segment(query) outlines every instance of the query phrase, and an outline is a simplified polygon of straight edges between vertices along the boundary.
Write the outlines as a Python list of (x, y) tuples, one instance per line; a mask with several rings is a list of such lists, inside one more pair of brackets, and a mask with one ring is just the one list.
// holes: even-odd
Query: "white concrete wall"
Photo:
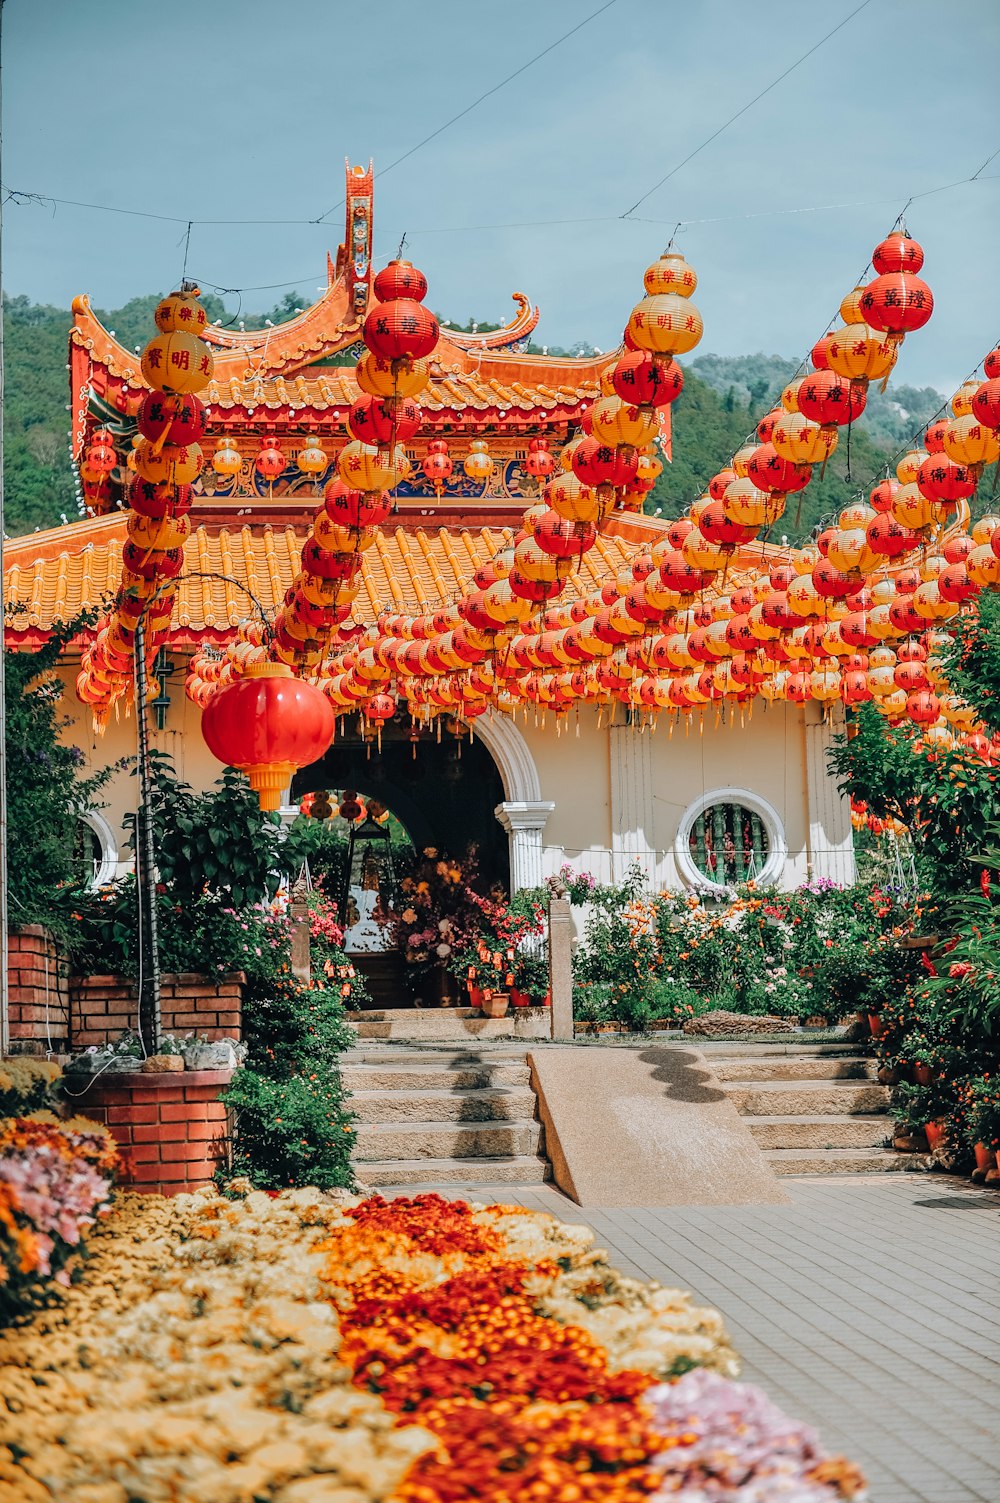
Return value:
[[(507, 789), (508, 798), (532, 798), (555, 806), (541, 815), (541, 874), (554, 875), (565, 862), (606, 882), (620, 878), (632, 860), (638, 860), (656, 887), (682, 886), (673, 850), (684, 811), (698, 798), (724, 788), (743, 789), (765, 801), (778, 814), (787, 848), (781, 883), (793, 887), (811, 876), (828, 876), (843, 883), (853, 879), (850, 813), (825, 771), (825, 752), (837, 723), (822, 725), (818, 706), (766, 705), (760, 701), (751, 713), (722, 721), (711, 708), (687, 729), (664, 722), (652, 733), (625, 726), (620, 708), (614, 726), (599, 723), (598, 711), (584, 707), (557, 736), (554, 719), (518, 718), (516, 725), (537, 774), (537, 790)], [(172, 755), (179, 775), (196, 789), (208, 787), (223, 772), (200, 737), (200, 712), (184, 697), (178, 673), (170, 686), (171, 702), (165, 731), (151, 726), (151, 745)], [(114, 716), (103, 737), (93, 733), (90, 710), (78, 703), (72, 688), (76, 669), (66, 669), (64, 707), (71, 722), (65, 736), (83, 749), (89, 771), (136, 754), (136, 722), (133, 714)], [(123, 818), (135, 805), (138, 781), (126, 771), (116, 773), (101, 799), (123, 863), (129, 860)], [(512, 829), (511, 841), (539, 839)], [(522, 780), (507, 767), (504, 783)], [(523, 869), (537, 869), (537, 854)]]

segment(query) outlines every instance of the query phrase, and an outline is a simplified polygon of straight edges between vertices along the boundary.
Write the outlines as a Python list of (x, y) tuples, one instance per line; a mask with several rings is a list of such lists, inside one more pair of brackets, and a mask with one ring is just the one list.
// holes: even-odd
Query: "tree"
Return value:
[(91, 807), (95, 796), (111, 775), (110, 767), (88, 778), (80, 775), (84, 760), (82, 749), (64, 742), (59, 732), (70, 723), (59, 715), (62, 685), (54, 672), (63, 649), (84, 623), (82, 619), (62, 625), (47, 644), (32, 653), (6, 651), (7, 703), (4, 730), (8, 763), (8, 849), (10, 853), (8, 880), (11, 925), (41, 923), (61, 931), (73, 891), (83, 884), (76, 854), (81, 811)]

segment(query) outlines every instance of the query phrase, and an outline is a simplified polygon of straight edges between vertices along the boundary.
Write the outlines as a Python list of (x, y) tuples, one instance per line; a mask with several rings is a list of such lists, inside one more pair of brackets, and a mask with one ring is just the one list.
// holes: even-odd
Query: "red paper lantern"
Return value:
[(425, 476), (438, 493), (452, 476), (454, 465), (450, 456), (447, 442), (443, 440), (434, 440), (429, 443), (427, 452), (422, 465)]
[(978, 478), (972, 469), (949, 458), (944, 453), (932, 454), (920, 464), (917, 476), (916, 483), (922, 495), (930, 500), (948, 505), (952, 505), (972, 495), (976, 489)]
[(618, 360), (613, 370), (612, 381), (616, 394), (627, 404), (658, 407), (669, 404), (680, 394), (684, 381), (682, 369), (672, 358), (641, 350), (630, 350)]
[(534, 525), (533, 534), (538, 547), (544, 552), (556, 557), (570, 558), (579, 557), (596, 542), (597, 530), (593, 524), (572, 522), (564, 519), (550, 509)]
[(547, 439), (537, 438), (530, 441), (528, 454), (525, 461), (525, 471), (531, 476), (539, 480), (543, 480), (553, 473), (556, 462), (555, 458), (550, 452)]
[(710, 543), (725, 549), (734, 549), (752, 540), (756, 533), (756, 529), (731, 521), (726, 514), (721, 501), (713, 501), (699, 516), (698, 525), (703, 535)]
[(926, 725), (934, 724), (939, 718), (941, 713), (941, 704), (937, 696), (928, 689), (922, 689), (917, 692), (909, 694), (906, 703), (906, 715), (917, 724)]
[(729, 467), (725, 467), (714, 475), (709, 482), (708, 493), (713, 500), (722, 500), (728, 485), (738, 478), (735, 470)]
[(917, 536), (904, 527), (888, 513), (882, 513), (870, 522), (866, 530), (867, 542), (872, 551), (884, 557), (896, 557), (916, 547), (918, 542)]
[(421, 408), (412, 398), (392, 397), (378, 397), (362, 394), (352, 407), (348, 417), (348, 426), (353, 437), (363, 443), (375, 446), (405, 443), (415, 435), (419, 428), (421, 419)]
[(417, 360), (429, 356), (437, 345), (440, 330), (437, 320), (431, 312), (413, 298), (405, 297), (388, 302), (380, 303), (369, 312), (363, 327), (364, 343), (371, 352), (385, 360)]
[(592, 437), (582, 439), (572, 452), (572, 472), (587, 485), (596, 486), (604, 484), (623, 489), (634, 482), (638, 468), (638, 454), (634, 448), (604, 444)]
[(944, 436), (950, 425), (950, 419), (942, 418), (931, 423), (925, 431), (924, 442), (924, 448), (929, 455), (944, 453)]
[(830, 370), (823, 370), (805, 378), (799, 386), (797, 397), (799, 411), (805, 416), (822, 425), (836, 424), (840, 425), (855, 421), (864, 410), (867, 398), (865, 384), (847, 379)]
[(979, 422), (992, 429), (1000, 429), (1000, 377), (995, 377), (984, 382), (978, 389), (972, 399), (972, 411)]
[(901, 231), (895, 231), (879, 244), (875, 249), (872, 256), (872, 264), (878, 275), (903, 272), (916, 273), (920, 271), (924, 260), (924, 253), (919, 243), (909, 238)]
[(865, 288), (860, 300), (860, 307), (869, 326), (881, 332), (899, 335), (919, 329), (930, 319), (934, 304), (933, 295), (928, 285), (919, 278), (906, 272), (900, 271), (879, 276)]
[(168, 393), (154, 390), (145, 394), (137, 416), (138, 429), (143, 436), (154, 442), (162, 438), (174, 446), (184, 446), (199, 442), (204, 435), (204, 407), (198, 398), (189, 393)]
[(770, 443), (763, 443), (752, 453), (747, 466), (747, 477), (758, 490), (769, 492), (794, 493), (804, 488), (811, 479), (812, 471), (810, 465), (796, 464), (781, 457)]
[(898, 481), (893, 479), (885, 479), (877, 484), (871, 491), (870, 496), (871, 505), (877, 512), (884, 513), (890, 512), (893, 499), (900, 487)]
[(667, 554), (660, 562), (660, 578), (664, 588), (683, 594), (697, 594), (705, 587), (711, 577), (689, 563), (678, 550)]
[(209, 749), (218, 760), (248, 774), (251, 787), (258, 793), (262, 810), (275, 810), (280, 807), (281, 795), (296, 770), (317, 761), (326, 752), (334, 735), (335, 717), (328, 699), (320, 690), (294, 677), (287, 665), (269, 662), (247, 665), (243, 678), (217, 693), (202, 714), (202, 731)]
[(985, 377), (990, 380), (1000, 377), (1000, 346), (992, 351), (985, 357), (984, 364)]
[(426, 295), (428, 286), (426, 278), (422, 272), (408, 261), (400, 259), (389, 261), (386, 267), (376, 274), (373, 284), (374, 296), (382, 303), (405, 299), (422, 302)]
[(390, 513), (392, 503), (388, 493), (359, 491), (347, 486), (338, 477), (327, 485), (324, 492), (324, 509), (331, 520), (338, 525), (360, 530), (368, 527), (377, 526), (386, 520)]
[(271, 482), (282, 474), (286, 467), (286, 460), (284, 455), (274, 442), (264, 437), (261, 441), (261, 447), (254, 461), (255, 468), (262, 477)]

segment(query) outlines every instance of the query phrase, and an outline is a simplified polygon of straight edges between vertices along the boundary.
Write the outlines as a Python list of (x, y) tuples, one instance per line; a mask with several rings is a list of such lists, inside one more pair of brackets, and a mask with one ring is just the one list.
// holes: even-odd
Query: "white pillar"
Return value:
[(510, 871), (510, 885), (512, 894), (522, 889), (542, 886), (544, 881), (542, 854), (542, 833), (548, 818), (555, 807), (554, 802), (538, 800), (526, 801), (508, 801), (495, 806), (495, 816), (509, 835)]
[(654, 809), (651, 760), (651, 734), (631, 725), (615, 725), (610, 728), (611, 838), (612, 881), (620, 882), (630, 866), (637, 862), (651, 886), (657, 885), (657, 854), (652, 841), (654, 825)]
[(844, 732), (846, 725), (844, 707), (839, 702), (830, 707), (824, 722), (821, 705), (811, 702), (806, 705), (804, 726), (808, 828), (808, 855), (811, 874), (814, 879), (824, 878), (847, 886), (857, 880), (849, 798), (839, 791), (835, 777), (829, 770), (827, 756), (835, 736)]

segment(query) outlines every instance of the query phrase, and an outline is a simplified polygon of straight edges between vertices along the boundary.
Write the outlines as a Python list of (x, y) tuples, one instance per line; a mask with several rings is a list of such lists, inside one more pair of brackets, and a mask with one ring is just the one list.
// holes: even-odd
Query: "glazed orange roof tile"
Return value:
[[(212, 527), (196, 525), (185, 545), (184, 569), (175, 595), (171, 637), (176, 645), (229, 636), (250, 614), (248, 589), (272, 619), (300, 565), (301, 548), (309, 533), (305, 526)], [(8, 609), (7, 640), (16, 646), (41, 640), (60, 622), (110, 603), (122, 574), (121, 548), (126, 536), (126, 517), (122, 513), (70, 525), (9, 542), (5, 592)], [(360, 590), (354, 608), (355, 619), (367, 625), (382, 611), (417, 613), (453, 602), (467, 586), (472, 574), (514, 536), (510, 528), (480, 526), (464, 528), (383, 529), (363, 556)], [(634, 555), (638, 534), (662, 535), (662, 529), (627, 526), (600, 538), (570, 580), (565, 600), (585, 595), (614, 575)]]

